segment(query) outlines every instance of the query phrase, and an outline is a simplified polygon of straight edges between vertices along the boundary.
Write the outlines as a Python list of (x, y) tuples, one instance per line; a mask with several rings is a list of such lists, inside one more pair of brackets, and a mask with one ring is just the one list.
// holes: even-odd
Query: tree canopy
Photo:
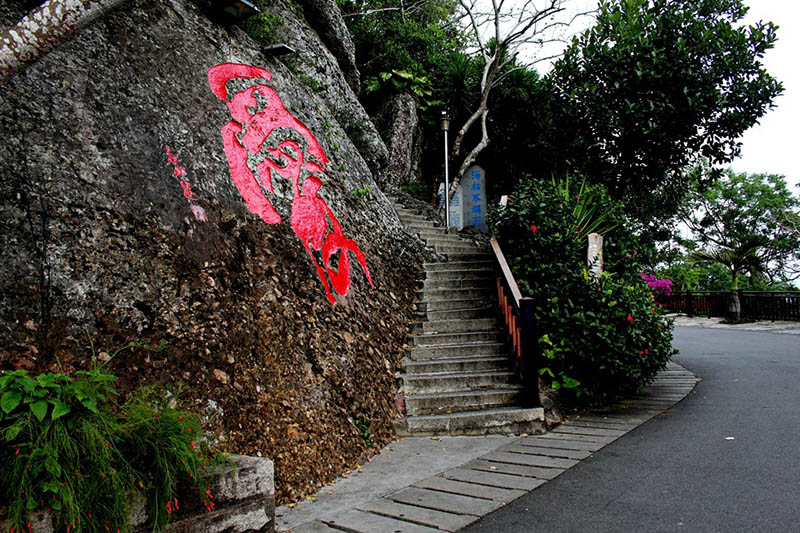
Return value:
[(612, 195), (624, 202), (630, 214), (644, 221), (674, 213), (689, 184), (685, 169), (703, 157), (713, 165), (729, 163), (740, 153), (739, 137), (772, 107), (772, 100), (782, 92), (782, 85), (765, 70), (760, 59), (776, 41), (776, 25), (760, 22), (750, 26), (738, 25), (748, 9), (738, 0), (601, 0), (596, 25), (574, 40), (549, 76), (556, 99), (554, 125), (562, 130), (557, 137), (568, 142), (559, 148), (569, 167), (585, 173), (589, 179), (606, 185)]
[[(703, 253), (696, 257), (721, 263), (738, 272), (762, 270), (774, 282), (800, 277), (800, 234), (796, 229), (800, 223), (800, 200), (789, 190), (783, 177), (779, 175), (738, 173), (728, 170), (715, 182), (703, 192), (694, 193), (683, 207), (683, 220), (693, 232), (693, 236)], [(691, 174), (698, 180), (697, 174), (708, 173), (708, 167), (698, 167)], [(737, 280), (733, 276), (732, 285), (737, 285)]]

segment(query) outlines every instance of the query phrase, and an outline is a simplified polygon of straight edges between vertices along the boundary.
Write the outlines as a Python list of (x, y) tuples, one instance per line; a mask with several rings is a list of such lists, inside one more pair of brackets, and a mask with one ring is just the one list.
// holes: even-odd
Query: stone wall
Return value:
[[(273, 471), (273, 463), (267, 459), (239, 456), (233, 458), (232, 468), (222, 469), (216, 483), (210, 488), (215, 497), (215, 506), (212, 512), (176, 512), (177, 520), (169, 524), (166, 530), (175, 533), (223, 533), (270, 532), (275, 530), (275, 501)], [(32, 531), (39, 533), (53, 533), (52, 514), (47, 511), (36, 511), (30, 519)], [(147, 519), (145, 502), (142, 498), (129, 515), (129, 521), (134, 530), (141, 532), (150, 531), (146, 525)], [(7, 531), (11, 528), (5, 520), (0, 519), (0, 531)]]
[[(299, 498), (373, 453), (356, 421), (369, 427), (375, 446), (391, 439), (395, 378), (411, 318), (415, 276), (421, 250), (407, 240), (394, 211), (376, 182), (385, 165), (385, 147), (334, 60), (310, 25), (286, 3), (273, 2), (300, 52), (300, 59), (265, 57), (239, 28), (218, 26), (187, 0), (132, 0), (122, 9), (93, 24), (13, 78), (0, 90), (0, 363), (0, 368), (77, 370), (92, 364), (87, 333), (99, 352), (137, 343), (108, 364), (124, 391), (146, 382), (183, 390), (187, 402), (201, 408), (211, 401), (223, 415), (209, 420), (211, 438), (233, 451), (274, 458), (277, 499), (282, 502)], [(319, 194), (341, 225), (341, 232), (364, 252), (374, 289), (352, 253), (349, 293), (329, 303), (320, 275), (292, 226), (292, 184), (275, 177), (275, 194), (267, 194), (283, 221), (269, 225), (250, 212), (232, 181), (220, 130), (231, 118), (227, 108), (211, 91), (207, 77), (209, 67), (226, 62), (256, 65), (272, 73), (268, 83), (281, 98), (286, 109), (314, 134), (328, 158)], [(0, 24), (11, 25), (24, 14), (24, 0), (0, 4)]]

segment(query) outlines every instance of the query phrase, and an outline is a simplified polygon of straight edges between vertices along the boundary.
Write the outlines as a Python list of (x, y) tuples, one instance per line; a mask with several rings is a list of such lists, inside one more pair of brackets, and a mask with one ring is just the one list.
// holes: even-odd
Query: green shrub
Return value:
[[(653, 379), (658, 371), (664, 368), (674, 351), (671, 347), (671, 326), (653, 300), (652, 292), (641, 278), (636, 256), (636, 239), (627, 227), (621, 205), (610, 199), (603, 187), (584, 185), (575, 190), (568, 181), (554, 182), (528, 180), (520, 183), (507, 207), (490, 211), (490, 223), (501, 244), (523, 295), (534, 299), (538, 346), (542, 355), (540, 372), (546, 383), (561, 390), (566, 401), (598, 404), (635, 391)], [(604, 255), (605, 271), (598, 280), (590, 277), (586, 264), (588, 232), (605, 232)]]
[(25, 370), (3, 371), (0, 377), (0, 499), (8, 504), (8, 520), (21, 532), (32, 511), (39, 508), (53, 510), (57, 529), (63, 531), (130, 531), (127, 516), (136, 493), (142, 493), (147, 499), (149, 516), (153, 530), (162, 529), (171, 513), (190, 501), (178, 501), (178, 488), (196, 492), (196, 500), (209, 508), (214, 505), (206, 491), (211, 469), (223, 460), (219, 455), (209, 459), (207, 449), (196, 444), (200, 436), (200, 421), (195, 415), (164, 406), (140, 390), (119, 406), (114, 403), (115, 390), (111, 384), (118, 378), (99, 369), (77, 372), (76, 378), (53, 372), (30, 377)]
[(283, 25), (283, 20), (279, 16), (268, 13), (261, 13), (250, 17), (243, 23), (243, 29), (252, 39), (262, 45), (269, 45), (274, 43), (276, 38), (276, 33)]

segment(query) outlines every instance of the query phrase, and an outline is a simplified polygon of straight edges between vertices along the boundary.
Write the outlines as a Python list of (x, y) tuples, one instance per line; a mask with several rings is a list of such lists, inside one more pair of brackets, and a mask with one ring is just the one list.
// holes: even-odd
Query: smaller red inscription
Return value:
[(207, 221), (207, 216), (203, 208), (195, 203), (199, 201), (199, 199), (192, 190), (191, 183), (184, 177), (187, 173), (186, 169), (178, 164), (179, 162), (177, 155), (173, 153), (169, 146), (165, 145), (168, 163), (174, 165), (173, 174), (175, 177), (180, 179), (180, 185), (182, 189), (184, 197), (189, 201), (190, 208), (196, 220), (201, 221)]

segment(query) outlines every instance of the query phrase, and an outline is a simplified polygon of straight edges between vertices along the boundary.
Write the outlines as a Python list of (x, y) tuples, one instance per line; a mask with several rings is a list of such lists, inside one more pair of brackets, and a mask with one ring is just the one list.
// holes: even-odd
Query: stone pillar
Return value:
[[(448, 223), (448, 227), (454, 227), (461, 231), (464, 227), (465, 214), (463, 210), (463, 189), (460, 183), (450, 202), (450, 219)], [(439, 198), (439, 206), (441, 207), (444, 202), (444, 183), (440, 183), (438, 196)]]
[(593, 277), (598, 278), (603, 271), (603, 236), (597, 233), (592, 233), (588, 235), (588, 244), (587, 261), (590, 273)]
[(463, 225), (468, 226), (475, 226), (485, 233), (489, 230), (486, 221), (486, 210), (487, 206), (485, 184), (485, 179), (486, 173), (480, 166), (474, 165), (468, 169), (461, 182), (463, 189)]

